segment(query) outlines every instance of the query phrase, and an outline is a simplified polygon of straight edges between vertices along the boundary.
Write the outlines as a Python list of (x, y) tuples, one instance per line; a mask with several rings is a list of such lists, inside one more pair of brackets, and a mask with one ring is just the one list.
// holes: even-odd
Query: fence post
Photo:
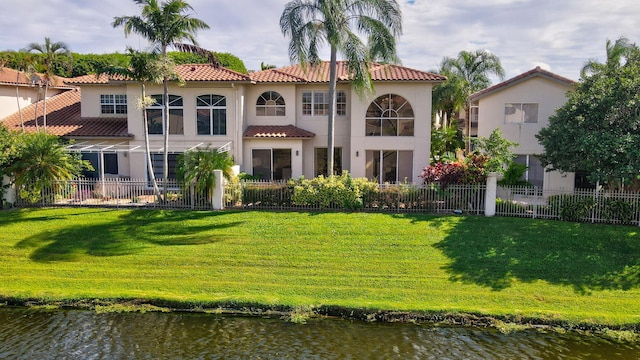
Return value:
[(224, 189), (223, 185), (224, 179), (222, 170), (214, 170), (214, 175), (215, 179), (213, 197), (212, 201), (212, 205), (214, 210), (222, 210), (224, 205), (223, 199), (224, 197)]
[(495, 215), (496, 211), (497, 186), (497, 172), (490, 172), (487, 177), (486, 189), (485, 196), (485, 216), (489, 217)]

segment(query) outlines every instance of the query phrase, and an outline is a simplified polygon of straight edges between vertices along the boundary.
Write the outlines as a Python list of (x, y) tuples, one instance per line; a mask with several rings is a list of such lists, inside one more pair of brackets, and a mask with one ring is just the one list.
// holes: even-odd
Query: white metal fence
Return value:
[[(56, 181), (52, 186), (28, 192), (29, 187), (16, 190), (16, 206), (26, 207), (33, 206), (41, 206), (128, 207), (163, 208), (188, 209), (212, 209), (211, 201), (204, 196), (198, 196), (191, 187), (183, 188), (174, 179), (168, 182), (166, 201), (159, 201), (154, 192), (151, 182), (143, 179), (128, 179), (116, 178), (98, 179), (81, 178), (67, 181)], [(163, 181), (158, 179), (158, 185), (162, 194)]]
[[(337, 200), (321, 204), (296, 201), (294, 186), (287, 182), (240, 181), (226, 184), (223, 199), (226, 208), (242, 209), (291, 210), (350, 210), (392, 212), (414, 212), (443, 214), (447, 213), (481, 215), (485, 214), (485, 196), (488, 191), (486, 185), (452, 185), (443, 189), (437, 185), (388, 184), (371, 187), (361, 193), (356, 206), (347, 208)], [(640, 225), (640, 193), (635, 193), (585, 189), (573, 191), (561, 190), (544, 190), (534, 187), (497, 187), (496, 216), (524, 217), (584, 222)], [(57, 181), (50, 187), (30, 192), (23, 189), (16, 192), (16, 206), (76, 206), (198, 209), (213, 209), (212, 200), (203, 195), (196, 194), (192, 187), (183, 188), (175, 181), (169, 181), (166, 201), (160, 200), (154, 195), (150, 182), (143, 179), (130, 179), (114, 178), (98, 180), (82, 178), (68, 181)], [(162, 186), (162, 180), (157, 183)]]

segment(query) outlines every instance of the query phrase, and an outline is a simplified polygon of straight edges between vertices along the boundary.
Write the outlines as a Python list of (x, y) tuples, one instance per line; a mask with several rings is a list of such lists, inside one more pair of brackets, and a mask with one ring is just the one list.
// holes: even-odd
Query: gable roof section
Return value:
[(526, 72), (500, 83), (472, 94), (469, 97), (469, 101), (473, 102), (479, 100), (479, 99), (517, 84), (538, 76), (569, 86), (573, 85), (575, 81), (550, 72), (539, 67)]
[[(32, 86), (34, 85), (31, 80), (25, 72), (20, 71), (13, 69), (5, 67), (0, 67), (0, 85), (23, 86)], [(54, 88), (69, 89), (74, 88), (66, 83), (68, 79), (62, 77), (56, 76), (56, 84), (50, 84), (50, 88)], [(37, 79), (41, 79), (44, 75), (35, 73), (37, 74), (33, 74)]]
[[(104, 137), (108, 138), (117, 137), (132, 137), (128, 132), (127, 122), (127, 118), (82, 118), (80, 107), (80, 89), (73, 89), (54, 96), (47, 100), (47, 133), (49, 134), (74, 138), (79, 137)], [(36, 124), (34, 120), (36, 108), (38, 109), (38, 124), (41, 131), (43, 127), (43, 117), (41, 113), (43, 106), (43, 101), (41, 100), (22, 109), (22, 116), (24, 123), (26, 132), (34, 133), (37, 131)], [(10, 130), (21, 131), (20, 113), (16, 113), (4, 119), (2, 123), (7, 126)]]
[[(208, 64), (187, 64), (185, 65), (176, 65), (175, 71), (184, 81), (197, 82), (219, 81), (238, 82), (251, 82), (252, 80), (249, 76), (223, 67), (216, 68)], [(95, 85), (108, 84), (112, 82), (134, 81), (132, 79), (119, 75), (112, 75), (108, 76), (104, 74), (97, 75), (93, 74), (90, 74), (66, 80), (69, 83), (79, 85)]]
[(265, 126), (248, 126), (243, 135), (243, 138), (296, 138), (300, 139), (307, 138), (311, 138), (315, 137), (315, 134), (311, 132), (292, 125), (281, 126), (271, 125)]
[[(315, 66), (310, 66), (305, 69), (299, 64), (276, 69), (271, 69), (249, 74), (255, 82), (282, 83), (329, 83), (329, 68), (330, 62), (325, 61)], [(370, 66), (370, 73), (373, 81), (413, 81), (442, 82), (446, 80), (445, 76), (392, 64), (381, 64), (375, 63)], [(345, 61), (339, 61), (337, 64), (337, 77), (338, 81), (349, 81), (351, 77)]]

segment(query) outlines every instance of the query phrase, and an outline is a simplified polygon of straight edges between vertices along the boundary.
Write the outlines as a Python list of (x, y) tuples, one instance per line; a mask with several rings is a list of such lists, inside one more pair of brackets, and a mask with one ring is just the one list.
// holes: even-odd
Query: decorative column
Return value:
[(486, 183), (485, 202), (485, 216), (489, 217), (495, 215), (496, 211), (497, 186), (497, 172), (490, 172), (487, 177)]
[(222, 170), (214, 170), (215, 181), (214, 188), (212, 203), (212, 208), (215, 210), (222, 210), (224, 207), (224, 179)]

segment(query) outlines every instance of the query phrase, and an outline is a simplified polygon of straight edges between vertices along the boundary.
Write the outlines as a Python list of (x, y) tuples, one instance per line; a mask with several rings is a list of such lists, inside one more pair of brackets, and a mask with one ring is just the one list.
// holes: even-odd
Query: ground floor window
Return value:
[(104, 174), (111, 174), (115, 175), (119, 173), (118, 170), (118, 159), (116, 153), (102, 153), (102, 158), (100, 153), (82, 153), (81, 155), (82, 159), (90, 162), (94, 169), (93, 171), (83, 171), (83, 176), (89, 178), (100, 178), (100, 170), (101, 162), (104, 169)]
[(544, 179), (544, 168), (538, 158), (532, 155), (518, 155), (514, 160), (514, 162), (528, 166), (526, 171), (521, 180), (525, 180), (537, 187), (543, 187)]
[(576, 171), (575, 174), (574, 183), (574, 187), (577, 189), (594, 189), (596, 188), (595, 184), (591, 183), (588, 179), (588, 177), (589, 173), (585, 171)]
[[(158, 180), (163, 179), (163, 163), (164, 165), (163, 157), (163, 153), (152, 153), (151, 156), (152, 166), (155, 178)], [(176, 170), (177, 166), (177, 161), (180, 154), (176, 153), (168, 154), (168, 179), (173, 180), (177, 178), (177, 174)]]
[(292, 174), (292, 166), (291, 149), (252, 149), (252, 174), (259, 177), (264, 180), (286, 180), (291, 178)]
[(413, 182), (413, 151), (379, 150), (366, 150), (366, 174), (367, 178), (378, 181), (380, 183)]
[[(328, 175), (327, 170), (328, 153), (327, 148), (315, 148), (314, 162), (315, 166), (315, 176), (321, 175), (326, 176)], [(333, 174), (338, 175), (342, 174), (342, 148), (334, 148), (334, 161)]]

